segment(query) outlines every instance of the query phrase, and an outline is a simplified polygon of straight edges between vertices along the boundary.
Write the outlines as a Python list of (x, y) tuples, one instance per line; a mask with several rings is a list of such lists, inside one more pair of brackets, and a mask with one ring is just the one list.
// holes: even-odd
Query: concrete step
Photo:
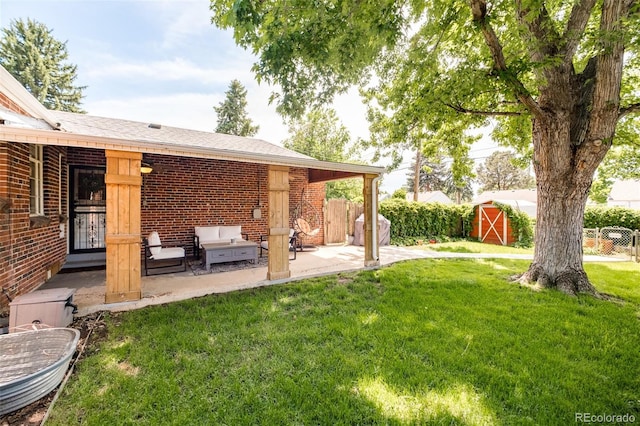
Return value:
[(66, 262), (63, 267), (62, 270), (73, 269), (78, 269), (95, 267), (104, 266), (106, 265), (106, 252), (95, 252), (92, 253), (68, 254)]

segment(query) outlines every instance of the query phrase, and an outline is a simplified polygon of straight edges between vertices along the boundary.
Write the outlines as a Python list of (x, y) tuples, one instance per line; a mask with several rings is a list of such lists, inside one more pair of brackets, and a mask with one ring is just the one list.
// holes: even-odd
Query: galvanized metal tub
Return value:
[(19, 409), (43, 397), (57, 387), (63, 379), (76, 348), (80, 335), (79, 331), (71, 328), (47, 328), (9, 334), (0, 335), (0, 416), (4, 415)]

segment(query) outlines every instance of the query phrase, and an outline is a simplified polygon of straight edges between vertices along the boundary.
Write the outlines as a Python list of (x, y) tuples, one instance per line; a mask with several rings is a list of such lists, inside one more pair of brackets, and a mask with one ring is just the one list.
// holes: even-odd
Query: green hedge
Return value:
[(593, 206), (589, 206), (585, 209), (584, 222), (584, 228), (599, 228), (613, 226), (617, 226), (627, 228), (634, 230), (640, 229), (640, 211), (621, 207)]
[[(446, 205), (438, 203), (425, 203), (408, 201), (401, 199), (388, 199), (380, 203), (379, 213), (391, 221), (391, 239), (393, 244), (406, 245), (416, 244), (416, 240), (435, 239), (440, 241), (452, 238), (467, 238), (471, 230), (471, 222), (473, 218), (473, 207), (469, 205)], [(619, 207), (588, 206), (585, 211), (584, 228), (600, 228), (610, 226), (618, 226), (635, 230), (640, 228), (640, 211)], [(530, 246), (533, 242), (533, 221), (524, 213), (513, 209), (506, 205), (500, 205), (510, 219), (518, 241), (517, 246)]]
[[(474, 213), (473, 206), (467, 204), (463, 205), (446, 205), (438, 203), (429, 203), (415, 202), (398, 199), (389, 199), (382, 202), (379, 207), (379, 213), (391, 221), (391, 243), (399, 245), (413, 245), (419, 240), (426, 240), (435, 239), (441, 241), (453, 238), (468, 238), (471, 230)], [(501, 209), (506, 212), (511, 221), (512, 227), (518, 241), (516, 245), (528, 247), (533, 243), (533, 231), (532, 222), (525, 213), (515, 210), (506, 205), (499, 205)]]
[(469, 236), (473, 211), (471, 205), (446, 205), (438, 203), (431, 203), (411, 202), (400, 199), (389, 199), (381, 202), (378, 212), (391, 221), (391, 239), (394, 244), (412, 244), (419, 239), (431, 239), (464, 238)]

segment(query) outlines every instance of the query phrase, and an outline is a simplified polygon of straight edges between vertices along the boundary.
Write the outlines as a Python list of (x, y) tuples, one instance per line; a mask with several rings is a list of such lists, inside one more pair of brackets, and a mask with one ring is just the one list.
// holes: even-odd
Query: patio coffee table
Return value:
[(202, 244), (203, 252), (203, 259), (205, 263), (205, 268), (210, 269), (210, 264), (245, 260), (252, 260), (254, 264), (258, 262), (258, 244), (252, 241), (243, 241), (245, 240), (234, 243), (218, 243)]

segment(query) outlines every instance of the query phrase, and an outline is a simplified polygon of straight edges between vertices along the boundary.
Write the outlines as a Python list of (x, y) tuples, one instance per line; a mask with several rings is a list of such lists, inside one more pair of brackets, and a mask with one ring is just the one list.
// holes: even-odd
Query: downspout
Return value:
[(378, 193), (377, 184), (381, 176), (379, 175), (372, 180), (372, 239), (372, 256), (374, 261), (379, 262), (378, 249), (379, 242), (378, 239), (377, 213)]

